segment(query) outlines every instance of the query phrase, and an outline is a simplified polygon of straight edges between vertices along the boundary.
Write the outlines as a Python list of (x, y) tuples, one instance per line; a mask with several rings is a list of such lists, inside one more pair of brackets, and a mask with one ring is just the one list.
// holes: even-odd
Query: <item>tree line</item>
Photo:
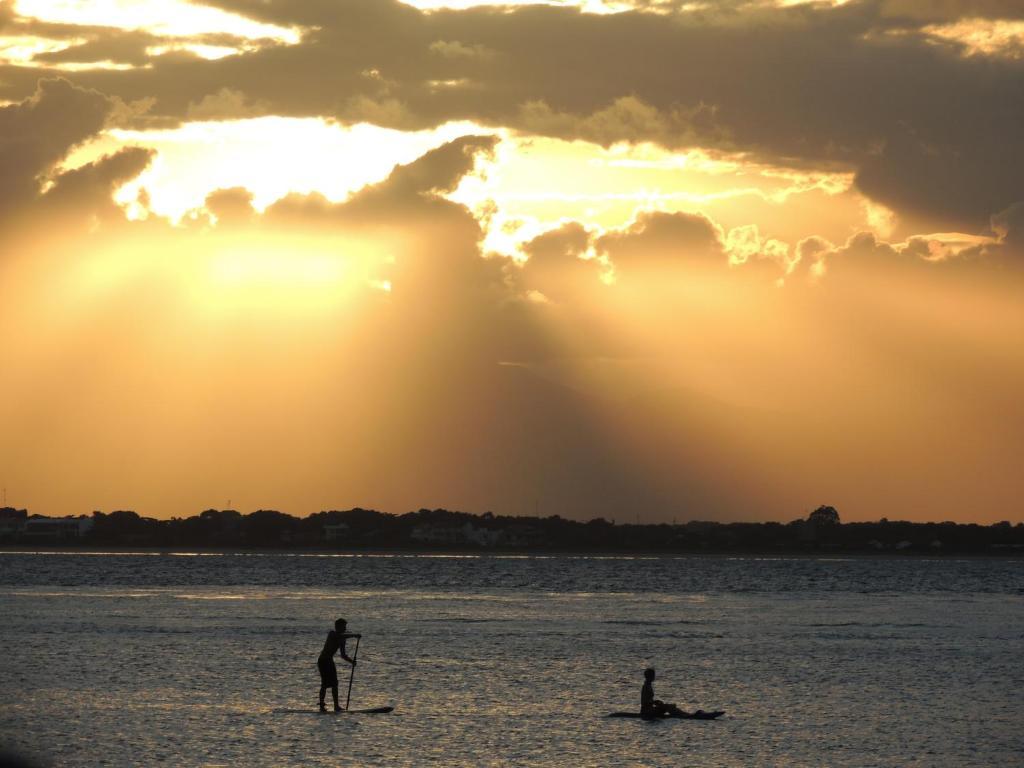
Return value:
[(133, 511), (93, 512), (79, 536), (54, 538), (6, 532), (1, 538), (7, 544), (52, 544), (63, 546), (368, 549), (557, 551), (693, 553), (783, 553), (816, 552), (970, 554), (1024, 555), (1024, 523), (1003, 522), (987, 525), (948, 522), (928, 523), (889, 521), (841, 523), (836, 509), (823, 505), (806, 517), (788, 523), (695, 521), (677, 524), (622, 523), (599, 518), (583, 522), (557, 516), (531, 517), (474, 514), (438, 509), (425, 509), (398, 515), (359, 508), (321, 512), (301, 518), (274, 510), (258, 510), (245, 515), (235, 510), (208, 509), (195, 516), (160, 519), (144, 517)]

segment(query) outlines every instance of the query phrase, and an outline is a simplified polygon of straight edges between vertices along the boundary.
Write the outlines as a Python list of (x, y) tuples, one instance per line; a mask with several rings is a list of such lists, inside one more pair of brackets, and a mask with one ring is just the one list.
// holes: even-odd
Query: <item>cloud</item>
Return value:
[(914, 236), (902, 241), (887, 241), (868, 231), (856, 232), (844, 244), (837, 246), (820, 237), (808, 237), (798, 243), (792, 270), (794, 276), (806, 275), (810, 284), (843, 286), (852, 276), (882, 282), (889, 280), (922, 281), (917, 287), (921, 288), (930, 281), (966, 279), (968, 286), (972, 280), (985, 278), (993, 273), (1024, 266), (1017, 260), (1024, 252), (1019, 239), (1024, 223), (1019, 206), (1012, 206), (1001, 214), (993, 217), (991, 225), (996, 237), (975, 236), (958, 233), (942, 233)]
[(110, 98), (94, 90), (77, 87), (65, 79), (40, 80), (34, 95), (21, 102), (0, 108), (0, 166), (5, 170), (0, 177), (0, 214), (28, 204), (37, 198), (41, 190), (41, 182), (73, 147), (94, 135), (102, 128), (114, 106)]
[[(857, 173), (855, 182), (858, 189), (872, 199), (908, 216), (924, 216), (945, 224), (945, 228), (980, 229), (990, 215), (1024, 193), (1024, 185), (1017, 170), (1024, 158), (1021, 142), (1001, 144), (998, 140), (998, 127), (992, 131), (996, 142), (987, 141), (987, 133), (971, 129), (973, 136), (962, 135), (959, 140), (934, 143), (905, 128), (897, 128), (885, 140), (881, 151), (866, 158)], [(979, 123), (1001, 119), (995, 115), (990, 114), (973, 118)]]
[[(268, 207), (260, 220), (265, 227), (315, 231), (364, 241), (374, 254), (364, 261), (372, 281), (387, 281), (396, 300), (405, 301), (437, 314), (437, 323), (447, 316), (456, 325), (474, 311), (480, 314), (476, 332), (490, 338), (506, 331), (493, 326), (494, 316), (509, 295), (506, 286), (507, 258), (481, 258), (480, 247), (483, 235), (479, 221), (465, 207), (444, 198), (474, 168), (479, 157), (491, 153), (497, 140), (493, 137), (467, 135), (449, 142), (408, 164), (397, 166), (385, 180), (365, 187), (343, 202), (333, 203), (318, 195), (289, 195)], [(481, 350), (479, 340), (467, 345), (469, 349)], [(453, 333), (453, 339), (465, 335), (463, 330)]]
[(1003, 0), (880, 0), (879, 5), (883, 17), (901, 18), (918, 24), (951, 21), (963, 18), (1007, 19), (1024, 19), (1024, 8), (1017, 4)]
[(427, 153), (412, 163), (396, 166), (385, 180), (365, 187), (343, 204), (330, 204), (320, 195), (291, 195), (272, 205), (267, 212), (268, 217), (305, 217), (312, 221), (334, 218), (363, 226), (374, 226), (381, 220), (402, 211), (415, 217), (429, 217), (445, 212), (457, 212), (460, 218), (468, 218), (474, 228), (478, 228), (477, 223), (465, 208), (442, 197), (453, 191), (463, 177), (474, 169), (480, 156), (491, 154), (497, 142), (496, 137), (469, 135), (453, 140)]
[(726, 134), (725, 129), (715, 122), (715, 108), (701, 103), (691, 109), (673, 108), (662, 111), (634, 95), (619, 97), (607, 105), (587, 114), (576, 114), (556, 111), (543, 100), (531, 101), (522, 104), (518, 113), (512, 117), (511, 124), (526, 132), (572, 140), (581, 139), (605, 146), (624, 141), (648, 141), (671, 147), (681, 147), (702, 141), (709, 144), (722, 143)]
[(573, 300), (584, 287), (597, 288), (608, 267), (598, 259), (586, 256), (592, 242), (592, 234), (579, 222), (568, 222), (563, 225), (539, 235), (523, 245), (522, 249), (528, 260), (522, 268), (522, 281), (527, 291), (537, 291), (546, 299), (562, 302)]
[(484, 59), (491, 58), (495, 53), (480, 45), (467, 45), (457, 41), (451, 41), (439, 40), (430, 44), (429, 50), (447, 59)]
[(721, 228), (702, 214), (647, 212), (640, 214), (632, 224), (623, 230), (614, 230), (598, 238), (596, 244), (598, 251), (606, 254), (614, 266), (617, 275), (629, 275), (630, 271), (651, 268), (670, 268), (687, 263), (726, 267), (725, 248)]
[(756, 266), (767, 271), (774, 278), (780, 279), (785, 275), (792, 271), (798, 259), (790, 257), (788, 244), (773, 238), (763, 238), (757, 225), (744, 225), (730, 229), (725, 239), (725, 246), (730, 265), (734, 267), (745, 267), (748, 272), (751, 266)]
[(224, 189), (218, 189), (208, 195), (205, 201), (205, 208), (215, 217), (218, 226), (233, 227), (242, 225), (252, 222), (256, 214), (253, 205), (253, 194), (247, 189), (239, 187)]
[(999, 242), (1016, 253), (1024, 255), (1024, 201), (1018, 201), (992, 217), (991, 224), (992, 229), (996, 234)]
[[(422, 12), (392, 0), (350, 0), (346, 2), (220, 0), (216, 6), (265, 22), (311, 29), (299, 45), (272, 47), (212, 62), (158, 57), (145, 72), (79, 72), (75, 80), (130, 100), (155, 96), (154, 115), (182, 119), (210, 93), (241, 94), (234, 102), (223, 101), (220, 116), (246, 116), (254, 103), (275, 114), (332, 116), (410, 128), (463, 119), (567, 138), (583, 138), (603, 143), (653, 141), (668, 147), (716, 146), (791, 165), (856, 171), (858, 187), (875, 200), (930, 229), (980, 231), (990, 216), (1023, 196), (1015, 169), (1024, 165), (1024, 145), (1016, 134), (1024, 116), (1024, 61), (962, 57), (953, 47), (933, 44), (922, 30), (928, 24), (972, 15), (1019, 16), (1004, 3), (930, 3), (857, 0), (835, 7), (817, 3), (785, 8), (739, 4), (717, 12), (680, 12), (669, 22), (656, 13), (584, 14), (577, 9), (542, 6)], [(4, 72), (9, 96), (26, 87), (26, 73)], [(459, 82), (458, 88), (434, 88), (430, 83)]]
[(33, 61), (48, 64), (88, 63), (107, 62), (132, 65), (138, 67), (144, 66), (150, 59), (147, 48), (155, 43), (158, 38), (143, 31), (135, 30), (126, 31), (101, 29), (92, 33), (91, 38), (84, 42), (72, 45), (57, 51), (38, 54), (33, 57)]
[(796, 249), (797, 262), (796, 267), (807, 275), (810, 279), (815, 280), (821, 278), (826, 272), (826, 257), (835, 250), (835, 246), (823, 238), (815, 236), (810, 236), (798, 242)]
[(186, 110), (185, 119), (192, 120), (240, 119), (263, 116), (269, 112), (267, 105), (250, 101), (244, 93), (225, 87), (214, 93), (208, 93), (197, 101), (189, 104)]
[(141, 148), (126, 148), (114, 154), (72, 170), (63, 173), (56, 177), (52, 187), (48, 189), (42, 199), (44, 205), (76, 214), (98, 216), (109, 219), (121, 217), (121, 212), (111, 199), (117, 188), (141, 174), (150, 163), (155, 154), (152, 150)]
[(426, 154), (414, 163), (398, 167), (377, 189), (387, 193), (405, 196), (424, 193), (445, 194), (452, 192), (465, 175), (472, 171), (481, 155), (490, 156), (498, 140), (495, 136), (470, 136), (458, 138)]
[(421, 127), (421, 121), (414, 116), (403, 102), (397, 99), (384, 96), (374, 97), (363, 94), (354, 96), (346, 100), (338, 109), (338, 118), (350, 122), (365, 122), (389, 128), (414, 130)]

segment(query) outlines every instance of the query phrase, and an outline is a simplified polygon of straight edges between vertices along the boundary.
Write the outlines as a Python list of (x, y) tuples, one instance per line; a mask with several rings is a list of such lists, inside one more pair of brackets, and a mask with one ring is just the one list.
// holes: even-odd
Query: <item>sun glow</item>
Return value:
[[(674, 13), (688, 13), (713, 10), (716, 3), (708, 0), (696, 0), (692, 2), (681, 2), (681, 0), (400, 0), (405, 4), (424, 11), (449, 10), (464, 10), (484, 6), (505, 7), (509, 8), (540, 5), (573, 8), (577, 8), (584, 13), (601, 14), (613, 14), (634, 11), (667, 15)], [(750, 5), (757, 5), (783, 7), (813, 4), (837, 6), (845, 5), (851, 0), (747, 0)]]
[(730, 228), (754, 222), (762, 231), (795, 240), (807, 236), (806, 217), (807, 209), (827, 206), (835, 217), (819, 234), (841, 240), (866, 223), (868, 212), (860, 197), (851, 192), (853, 177), (850, 173), (793, 169), (762, 163), (742, 155), (712, 152), (701, 148), (673, 152), (650, 144), (618, 144), (607, 148), (588, 142), (532, 137), (508, 137), (499, 145), (492, 160), (483, 163), (479, 174), (466, 177), (451, 198), (477, 211), (488, 221), (486, 249), (515, 256), (521, 243), (568, 220), (580, 221), (597, 231), (624, 227), (642, 211), (705, 213)]
[(208, 194), (219, 188), (245, 187), (253, 194), (253, 204), (258, 211), (290, 193), (319, 193), (333, 201), (340, 201), (359, 188), (385, 179), (395, 165), (411, 162), (424, 153), (461, 135), (488, 132), (468, 123), (450, 123), (430, 131), (404, 132), (363, 124), (344, 126), (318, 118), (263, 117), (243, 120), (191, 122), (172, 130), (144, 131), (112, 130), (74, 152), (62, 167), (76, 168), (125, 146), (141, 146), (155, 149), (156, 157), (145, 172), (118, 191), (115, 198), (121, 205), (130, 206), (145, 189), (150, 211), (177, 221), (190, 211), (201, 208)]
[(346, 274), (346, 260), (333, 253), (303, 251), (297, 253), (264, 246), (260, 247), (242, 244), (221, 249), (212, 257), (209, 269), (210, 282), (215, 285), (231, 288), (255, 285), (275, 290), (291, 286), (307, 287), (339, 282)]
[(17, 35), (15, 36), (0, 36), (0, 62), (20, 66), (35, 66), (33, 59), (36, 55), (58, 52), (74, 45), (81, 44), (85, 39), (58, 40), (32, 35)]
[(983, 19), (966, 19), (955, 23), (927, 26), (921, 31), (938, 41), (951, 42), (961, 45), (967, 55), (978, 55), (997, 56), (1015, 59), (1024, 59), (1024, 21), (989, 20)]
[(203, 307), (217, 311), (266, 310), (273, 309), (304, 313), (327, 310), (341, 303), (361, 286), (352, 284), (355, 278), (351, 261), (340, 252), (304, 245), (244, 242), (228, 242), (215, 249), (202, 266), (199, 280), (193, 281), (194, 295)]
[(387, 258), (377, 242), (348, 236), (320, 237), (281, 231), (257, 234), (225, 233), (206, 234), (201, 240), (208, 240), (204, 254), (195, 260), (189, 268), (193, 275), (189, 280), (193, 299), (203, 308), (217, 312), (264, 311), (270, 310), (291, 315), (321, 314), (352, 307), (353, 303), (374, 295), (383, 296), (390, 292), (390, 282), (381, 279)]
[(575, 7), (587, 13), (602, 14), (619, 13), (635, 9), (637, 4), (620, 0), (400, 0), (405, 4), (424, 11), (449, 10), (465, 10), (482, 6), (514, 7), (521, 6), (541, 5), (563, 7)]
[(383, 278), (388, 258), (379, 243), (363, 238), (340, 235), (325, 237), (291, 231), (214, 230), (176, 231), (173, 250), (144, 235), (100, 243), (81, 254), (74, 267), (64, 273), (56, 293), (65, 316), (74, 317), (76, 312), (89, 312), (128, 295), (143, 297), (154, 291), (173, 300), (181, 312), (198, 316), (273, 316), (279, 319), (312, 317), (353, 308), (354, 303), (374, 296), (383, 297), (391, 291), (391, 283)]
[(241, 49), (235, 47), (208, 45), (184, 42), (177, 42), (164, 45), (148, 47), (146, 51), (147, 56), (160, 56), (177, 52), (186, 52), (207, 60), (215, 60), (237, 54)]
[(293, 44), (301, 39), (301, 31), (257, 22), (242, 16), (211, 7), (180, 0), (16, 0), (15, 10), (19, 15), (53, 23), (111, 27), (130, 30), (143, 29), (153, 34), (171, 36), (184, 36), (214, 33), (224, 33), (247, 39), (271, 39)]
[[(703, 213), (727, 228), (755, 225), (766, 239), (794, 243), (813, 233), (839, 243), (861, 228), (882, 229), (878, 211), (853, 191), (851, 173), (789, 168), (760, 162), (742, 154), (715, 152), (697, 147), (677, 152), (647, 144), (602, 146), (588, 142), (521, 136), (499, 131), (500, 140), (491, 159), (479, 158), (477, 173), (467, 175), (450, 198), (474, 211), (485, 229), (485, 250), (517, 257), (521, 243), (572, 219), (595, 231), (624, 227), (642, 211)], [(403, 132), (365, 124), (346, 126), (316, 118), (265, 117), (227, 121), (194, 121), (172, 130), (143, 131), (111, 130), (72, 153), (63, 168), (75, 168), (126, 146), (144, 146), (157, 152), (146, 171), (116, 192), (115, 198), (135, 220), (154, 214), (175, 221), (202, 209), (207, 196), (214, 190), (241, 187), (251, 192), (256, 212), (288, 195), (317, 193), (336, 203), (363, 187), (384, 180), (397, 165), (409, 163), (432, 149), (463, 135), (495, 133), (472, 123), (450, 123), (429, 131)], [(815, 229), (808, 229), (807, 220), (815, 220)]]

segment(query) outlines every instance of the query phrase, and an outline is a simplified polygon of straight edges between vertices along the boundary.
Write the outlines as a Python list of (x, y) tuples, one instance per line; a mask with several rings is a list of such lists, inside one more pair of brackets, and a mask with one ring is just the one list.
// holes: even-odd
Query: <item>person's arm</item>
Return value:
[(350, 638), (361, 638), (361, 635), (357, 633), (346, 633), (341, 637), (341, 641), (339, 647), (339, 652), (342, 658), (349, 663), (354, 666), (356, 665), (356, 660), (347, 655), (345, 641)]

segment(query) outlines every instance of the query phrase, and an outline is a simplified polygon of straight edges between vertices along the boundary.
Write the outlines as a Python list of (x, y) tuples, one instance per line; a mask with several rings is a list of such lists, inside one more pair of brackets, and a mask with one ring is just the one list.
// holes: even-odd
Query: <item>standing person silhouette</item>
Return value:
[(320, 712), (326, 712), (325, 701), (326, 688), (331, 687), (334, 706), (336, 712), (341, 710), (338, 695), (338, 680), (337, 669), (333, 657), (335, 652), (340, 652), (341, 657), (354, 667), (356, 663), (355, 659), (348, 656), (345, 649), (345, 643), (348, 638), (358, 638), (362, 635), (346, 632), (347, 622), (344, 618), (340, 618), (335, 621), (335, 629), (329, 632), (322, 650), (317, 660), (317, 664), (321, 679), (321, 685), (319, 693), (319, 708)]

